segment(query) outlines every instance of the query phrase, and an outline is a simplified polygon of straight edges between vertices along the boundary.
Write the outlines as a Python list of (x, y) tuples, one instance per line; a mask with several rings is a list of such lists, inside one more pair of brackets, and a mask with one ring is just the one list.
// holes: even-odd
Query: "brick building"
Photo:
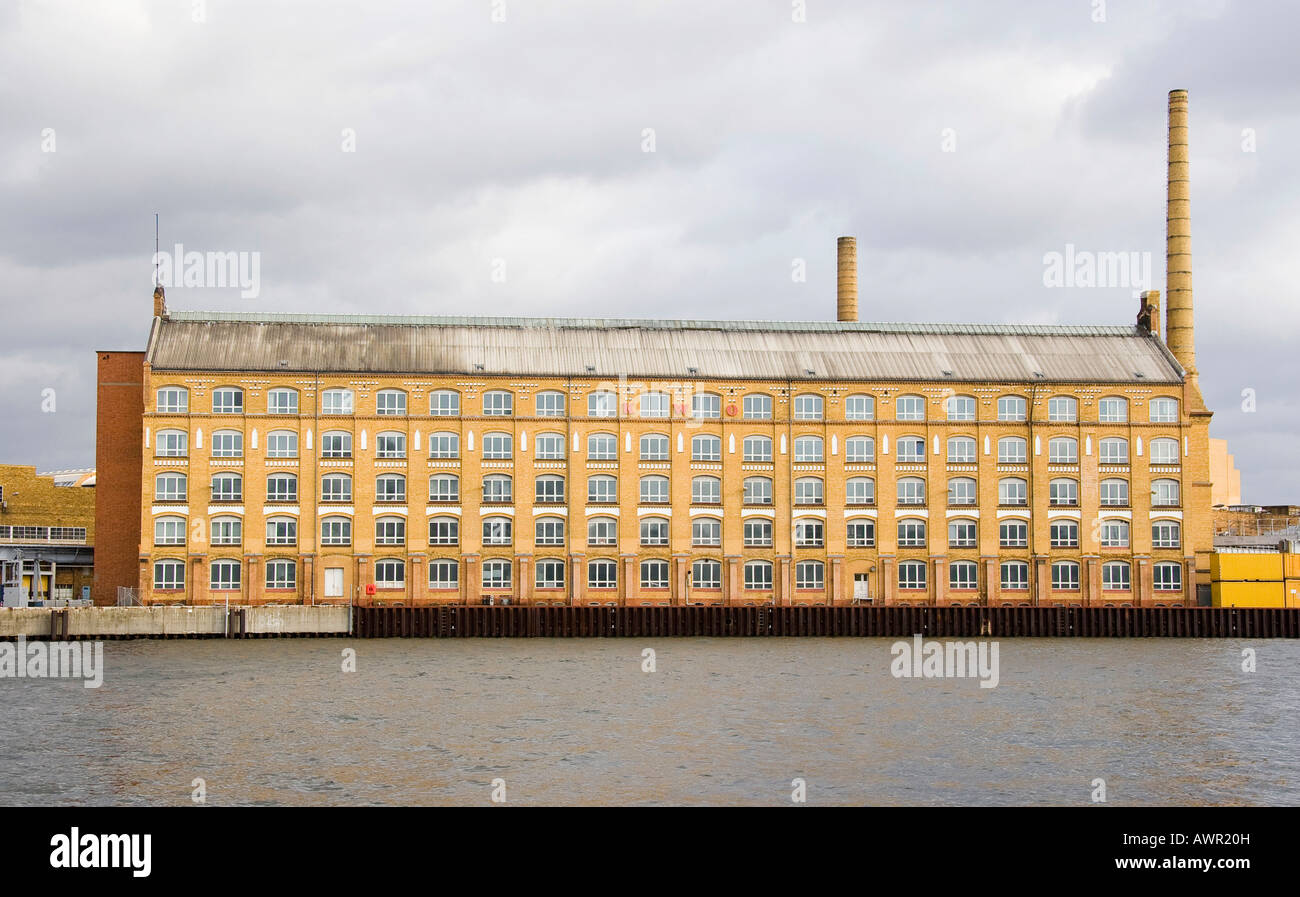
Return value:
[(26, 606), (33, 602), (79, 600), (90, 586), (93, 572), (94, 518), (96, 479), (94, 470), (62, 471), (40, 474), (32, 466), (0, 465), (0, 602), (5, 606)]
[(873, 324), (857, 322), (856, 246), (841, 239), (837, 322), (679, 321), (249, 315), (168, 312), (160, 292), (140, 372), (139, 415), (120, 413), (140, 435), (116, 460), (139, 469), (135, 495), (117, 490), (113, 502), (138, 507), (140, 529), (131, 582), (145, 602), (338, 602), (414, 604), (492, 600), (534, 604), (831, 603), (1191, 604), (1208, 580), (1212, 536), (1207, 412), (1196, 382), (1187, 212), (1185, 93), (1171, 96), (1166, 341), (1160, 339), (1159, 293), (1143, 293), (1135, 327)]

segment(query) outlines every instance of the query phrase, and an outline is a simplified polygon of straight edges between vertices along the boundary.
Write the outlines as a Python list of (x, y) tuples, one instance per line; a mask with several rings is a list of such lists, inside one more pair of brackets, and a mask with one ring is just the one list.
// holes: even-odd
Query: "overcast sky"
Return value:
[[(1299, 427), (1296, 279), (1300, 80), (1293, 46), (1300, 10), (1264, 0), (887, 3), (769, 0), (355, 2), (19, 2), (0, 4), (0, 460), (48, 469), (94, 465), (95, 349), (143, 349), (151, 312), (154, 212), (160, 213), (163, 248), (260, 253), (260, 295), (213, 287), (168, 289), (170, 308), (278, 312), (834, 319), (836, 236), (858, 236), (862, 320), (1131, 324), (1134, 287), (1045, 287), (1044, 254), (1066, 251), (1151, 253), (1154, 288), (1163, 290), (1167, 90), (1190, 90), (1193, 240), (1197, 351), (1204, 395), (1242, 470), (1246, 502), (1300, 502), (1300, 475), (1293, 462)], [(1242, 390), (1255, 389), (1256, 411), (1242, 411)], [(806, 263), (806, 281), (791, 277), (797, 259)]]

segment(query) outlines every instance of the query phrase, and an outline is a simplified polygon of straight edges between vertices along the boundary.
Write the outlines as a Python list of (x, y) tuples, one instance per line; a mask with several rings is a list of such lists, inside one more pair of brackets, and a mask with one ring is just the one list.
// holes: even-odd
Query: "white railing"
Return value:
[(127, 587), (117, 587), (117, 606), (137, 606), (141, 605), (136, 593), (136, 589)]

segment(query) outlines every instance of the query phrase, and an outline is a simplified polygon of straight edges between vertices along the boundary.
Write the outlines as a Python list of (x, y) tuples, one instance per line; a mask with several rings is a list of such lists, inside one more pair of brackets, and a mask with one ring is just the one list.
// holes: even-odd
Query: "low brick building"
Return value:
[(62, 471), (39, 474), (33, 466), (0, 465), (0, 598), (5, 606), (26, 606), (35, 602), (78, 600), (89, 596), (93, 576), (94, 554), (96, 475), (94, 470)]

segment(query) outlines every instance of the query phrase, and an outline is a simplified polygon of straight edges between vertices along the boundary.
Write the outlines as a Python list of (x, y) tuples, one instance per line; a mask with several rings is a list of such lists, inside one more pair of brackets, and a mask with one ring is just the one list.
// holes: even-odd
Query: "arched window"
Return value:
[(903, 561), (898, 566), (898, 585), (900, 590), (925, 590), (927, 586), (927, 566), (925, 562), (917, 561)]
[(752, 435), (744, 438), (743, 443), (743, 461), (748, 462), (771, 462), (773, 457), (773, 443), (770, 437), (759, 435)]
[(565, 416), (566, 410), (566, 398), (564, 393), (559, 391), (543, 391), (535, 394), (535, 413), (537, 417), (554, 417), (561, 418)]
[(512, 544), (513, 521), (510, 517), (502, 516), (492, 516), (483, 518), (482, 525), (482, 543), (486, 546), (507, 546)]
[(721, 439), (717, 436), (709, 434), (703, 434), (693, 437), (691, 443), (692, 461), (721, 461)]
[(267, 546), (292, 546), (297, 544), (297, 522), (296, 518), (285, 516), (268, 517), (266, 523), (266, 535), (265, 542)]
[(617, 416), (618, 410), (617, 395), (610, 391), (598, 391), (589, 394), (587, 398), (588, 417), (595, 418), (613, 418)]
[(845, 443), (845, 463), (868, 463), (875, 460), (875, 447), (874, 438), (867, 436), (855, 436), (847, 439)]
[(715, 419), (721, 417), (721, 396), (714, 393), (697, 393), (692, 396), (692, 417), (696, 419)]
[(640, 568), (640, 584), (642, 589), (667, 589), (669, 584), (669, 566), (667, 561), (655, 559), (641, 561)]
[(244, 404), (243, 390), (236, 387), (223, 387), (212, 390), (212, 413), (217, 414), (243, 414)]
[(721, 522), (718, 518), (698, 517), (691, 520), (692, 536), (692, 545), (698, 547), (721, 546)]
[(327, 415), (337, 415), (352, 414), (354, 410), (354, 394), (350, 389), (340, 388), (331, 388), (323, 391), (321, 395), (321, 413)]
[(243, 456), (243, 435), (239, 431), (231, 430), (216, 430), (211, 437), (211, 456), (219, 458), (238, 458)]
[(267, 457), (272, 458), (296, 458), (298, 454), (298, 433), (287, 430), (273, 430), (267, 434), (266, 444), (267, 448)]
[(875, 501), (874, 479), (867, 477), (851, 477), (846, 482), (846, 504), (853, 505), (872, 505)]
[(870, 518), (850, 518), (846, 523), (846, 530), (847, 546), (851, 548), (869, 548), (875, 546), (875, 522)]
[(1101, 520), (1099, 531), (1101, 548), (1128, 548), (1130, 543), (1130, 526), (1128, 520), (1109, 518)]
[(1179, 463), (1179, 445), (1175, 438), (1153, 438), (1150, 443), (1150, 464), (1155, 465), (1175, 465)]
[(299, 406), (299, 394), (297, 390), (289, 388), (277, 388), (267, 391), (267, 406), (268, 414), (294, 415), (298, 414)]
[(185, 564), (183, 560), (169, 559), (160, 559), (154, 563), (153, 569), (154, 573), (153, 589), (160, 591), (182, 591), (185, 587)]
[(960, 518), (955, 518), (948, 521), (948, 548), (977, 548), (978, 524), (974, 519)]
[(157, 390), (156, 397), (156, 412), (161, 413), (176, 413), (181, 414), (188, 413), (188, 390), (178, 386), (167, 386)]
[(162, 502), (170, 502), (185, 501), (187, 496), (187, 475), (180, 473), (164, 473), (156, 476), (155, 481), (155, 501)]
[(718, 561), (711, 559), (700, 559), (693, 562), (691, 570), (691, 588), (697, 590), (721, 590), (721, 583), (722, 564)]
[(155, 452), (158, 457), (183, 457), (187, 456), (188, 434), (184, 431), (171, 429), (159, 430), (155, 438)]
[(1154, 397), (1148, 402), (1149, 414), (1149, 422), (1154, 423), (1177, 423), (1179, 419), (1179, 404), (1178, 399), (1171, 397)]
[(535, 527), (535, 545), (544, 546), (563, 546), (565, 542), (565, 519), (560, 517), (543, 517), (536, 518)]
[(873, 396), (864, 394), (855, 394), (845, 398), (845, 416), (847, 420), (862, 421), (874, 420), (875, 416), (875, 400)]
[(1028, 546), (1028, 521), (1022, 519), (1004, 518), (998, 522), (999, 538), (999, 546), (1005, 548), (1024, 548)]
[(997, 403), (998, 411), (998, 420), (1005, 422), (1024, 422), (1027, 418), (1027, 403), (1025, 398), (1018, 396), (1004, 396), (999, 398)]
[(1127, 480), (1116, 478), (1110, 478), (1101, 480), (1099, 487), (1100, 505), (1105, 506), (1129, 506), (1129, 485)]
[(667, 477), (656, 475), (640, 477), (640, 503), (645, 504), (657, 504), (669, 502), (669, 481)]
[(1152, 499), (1151, 503), (1153, 507), (1175, 507), (1181, 505), (1179, 481), (1172, 479), (1157, 479), (1152, 482)]
[(921, 518), (903, 518), (897, 521), (898, 547), (926, 547), (926, 521)]
[(794, 402), (794, 420), (822, 420), (824, 415), (823, 410), (824, 404), (822, 396), (814, 394), (802, 394), (796, 396)]
[(455, 517), (447, 516), (445, 517), (434, 517), (430, 519), (428, 541), (429, 545), (441, 545), (454, 546), (459, 544), (459, 532), (460, 520)]
[(242, 485), (242, 475), (238, 473), (222, 471), (212, 475), (210, 499), (214, 502), (237, 502), (243, 500)]
[(1022, 561), (1012, 560), (1004, 561), (1000, 564), (1001, 588), (1005, 591), (1028, 591), (1028, 564)]
[(437, 432), (429, 434), (428, 441), (429, 457), (435, 459), (454, 459), (459, 457), (459, 435), (451, 432)]
[(670, 396), (666, 393), (654, 391), (641, 393), (639, 400), (639, 417), (644, 418), (667, 418), (670, 414)]
[(350, 475), (342, 473), (333, 473), (322, 476), (321, 497), (322, 502), (342, 502), (351, 501), (352, 495), (352, 479)]
[[(617, 437), (611, 433), (593, 433), (588, 436), (588, 460), (617, 460)], [(560, 452), (556, 457), (563, 457), (563, 438), (562, 434), (556, 434), (560, 440)], [(540, 454), (541, 437), (539, 437), (538, 442)]]
[(807, 560), (796, 563), (796, 589), (821, 590), (825, 588), (824, 562), (819, 561)]
[(593, 517), (588, 520), (588, 533), (587, 542), (589, 547), (613, 546), (617, 544), (617, 519), (608, 517)]
[(1117, 591), (1129, 591), (1131, 587), (1130, 566), (1128, 562), (1120, 561), (1111, 561), (1102, 565), (1102, 590)]
[(1176, 520), (1159, 519), (1152, 521), (1152, 548), (1163, 548), (1176, 549), (1181, 547), (1181, 523)]
[(946, 402), (946, 419), (951, 422), (957, 421), (964, 422), (974, 421), (976, 417), (976, 401), (973, 396), (955, 395), (949, 397)]
[(652, 434), (644, 434), (639, 440), (640, 460), (646, 461), (667, 460), (669, 456), (669, 436), (662, 434)]
[(265, 567), (265, 587), (269, 590), (296, 590), (296, 561), (284, 559), (267, 560)]
[(1050, 536), (1050, 545), (1054, 548), (1079, 548), (1079, 525), (1077, 521), (1067, 518), (1059, 518), (1051, 521), (1049, 528)]
[(1049, 463), (1058, 464), (1073, 464), (1078, 463), (1078, 443), (1075, 437), (1059, 436), (1050, 438), (1048, 445)]
[(1048, 418), (1049, 422), (1076, 423), (1078, 418), (1077, 407), (1077, 401), (1074, 397), (1060, 396), (1049, 398), (1048, 405)]
[(1056, 591), (1080, 591), (1080, 565), (1073, 561), (1057, 561), (1052, 563), (1051, 572), (1052, 579), (1051, 588)]
[(1014, 436), (1009, 437), (1003, 437), (998, 440), (998, 463), (1025, 463), (1027, 459), (1027, 444), (1025, 438)]
[(1027, 483), (1024, 479), (1013, 477), (1008, 477), (1000, 480), (998, 485), (999, 493), (999, 504), (1006, 506), (1023, 506), (1027, 504)]
[(493, 390), (484, 393), (482, 398), (483, 406), (483, 415), (488, 416), (513, 416), (513, 394), (503, 390)]
[(482, 440), (483, 458), (495, 460), (509, 459), (513, 458), (513, 437), (510, 433), (500, 432), (485, 433)]
[(210, 588), (214, 591), (237, 591), (241, 590), (242, 566), (239, 561), (229, 560), (216, 560), (211, 563), (210, 572)]
[(321, 458), (350, 458), (352, 454), (352, 434), (344, 431), (327, 431), (321, 435)]
[(1077, 507), (1079, 502), (1078, 489), (1078, 481), (1074, 479), (1065, 477), (1052, 478), (1049, 484), (1049, 504), (1054, 506)]
[(591, 504), (612, 504), (617, 503), (617, 479), (612, 476), (604, 475), (588, 476), (588, 487), (587, 502)]
[(212, 519), (210, 529), (210, 543), (215, 546), (238, 546), (242, 544), (242, 519), (236, 516), (219, 516)]
[(405, 534), (406, 522), (404, 518), (393, 516), (385, 516), (375, 519), (375, 545), (398, 546), (405, 545)]
[(921, 463), (925, 461), (925, 439), (917, 436), (901, 436), (896, 443), (896, 463)]
[(377, 414), (383, 416), (405, 416), (407, 412), (407, 394), (399, 389), (381, 389), (376, 395), (376, 406)]
[(1109, 437), (1099, 440), (1099, 464), (1128, 464), (1128, 440), (1120, 437)]
[(406, 479), (404, 475), (398, 474), (384, 474), (376, 477), (375, 502), (404, 502), (406, 498)]
[(977, 501), (976, 481), (972, 478), (966, 477), (953, 477), (948, 480), (948, 505), (953, 506), (974, 505)]
[(978, 589), (978, 568), (974, 562), (966, 561), (954, 561), (949, 564), (949, 586), (950, 590), (965, 591)]
[(795, 547), (824, 547), (825, 530), (824, 521), (818, 518), (804, 518), (794, 521)]
[[(452, 559), (432, 559), (428, 565), (428, 582), (430, 590), (459, 590), (459, 561)], [(489, 566), (501, 562), (484, 561), (484, 588), (492, 588), (499, 586), (489, 584)], [(505, 562), (506, 585), (509, 586), (509, 564)], [(499, 574), (501, 568), (494, 566), (493, 570)]]
[(794, 439), (794, 458), (796, 462), (813, 463), (819, 463), (824, 461), (823, 439), (819, 436), (804, 435)]
[(746, 420), (769, 420), (773, 418), (771, 396), (760, 394), (750, 394), (743, 397), (742, 404), (742, 418)]
[(505, 559), (492, 559), (483, 561), (482, 576), (482, 588), (487, 589), (512, 589), (512, 561)]
[(1105, 397), (1098, 401), (1099, 422), (1104, 423), (1125, 423), (1128, 419), (1128, 400), (1122, 397)]
[(406, 434), (391, 431), (379, 433), (376, 437), (376, 457), (382, 459), (401, 459), (406, 458)]
[(347, 546), (351, 544), (352, 536), (352, 523), (350, 518), (345, 516), (326, 516), (321, 519), (321, 546)]
[(818, 477), (800, 477), (795, 482), (795, 505), (824, 505), (824, 484), (822, 479)]
[(895, 419), (901, 421), (924, 421), (926, 417), (925, 397), (914, 395), (899, 395), (895, 401)]
[(897, 482), (897, 504), (902, 505), (924, 505), (926, 501), (926, 485), (924, 479), (916, 477), (902, 477)]
[(1153, 565), (1153, 589), (1158, 592), (1179, 592), (1183, 591), (1182, 578), (1183, 569), (1181, 564), (1172, 562), (1161, 562)]
[(453, 502), (459, 500), (459, 477), (452, 474), (437, 474), (431, 476), (429, 482), (429, 502)]
[(553, 475), (542, 475), (535, 478), (535, 503), (546, 504), (561, 504), (565, 502), (565, 482), (563, 476)]
[(771, 505), (773, 501), (772, 479), (764, 476), (754, 476), (743, 479), (743, 503), (747, 505)]
[(669, 544), (669, 522), (666, 518), (646, 517), (640, 520), (640, 544), (644, 546), (659, 546)]
[(615, 561), (606, 559), (597, 559), (588, 562), (588, 589), (617, 589), (617, 565)]
[(721, 482), (719, 478), (710, 476), (697, 476), (692, 479), (692, 504), (721, 504)]
[(446, 389), (440, 389), (430, 393), (430, 416), (451, 417), (460, 415), (460, 397), (457, 391)]
[(948, 463), (976, 463), (976, 443), (973, 438), (965, 436), (955, 436), (948, 439), (947, 446), (947, 457)]
[[(495, 474), (484, 477), (482, 483), (482, 502), (490, 504), (510, 504), (513, 500), (513, 481), (511, 476), (502, 474)], [(562, 494), (562, 478), (561, 480), (561, 496)]]
[(771, 562), (758, 560), (745, 563), (744, 568), (744, 586), (745, 590), (770, 591), (773, 587), (773, 566)]
[(401, 559), (387, 558), (377, 560), (374, 565), (375, 573), (375, 584), (378, 589), (390, 589), (405, 588), (405, 574), (406, 562)]
[(154, 533), (154, 544), (159, 546), (172, 545), (184, 545), (186, 540), (186, 529), (187, 525), (186, 518), (178, 516), (160, 516), (155, 518)]
[(298, 497), (297, 482), (297, 475), (290, 473), (275, 473), (266, 477), (266, 502), (296, 502)]

